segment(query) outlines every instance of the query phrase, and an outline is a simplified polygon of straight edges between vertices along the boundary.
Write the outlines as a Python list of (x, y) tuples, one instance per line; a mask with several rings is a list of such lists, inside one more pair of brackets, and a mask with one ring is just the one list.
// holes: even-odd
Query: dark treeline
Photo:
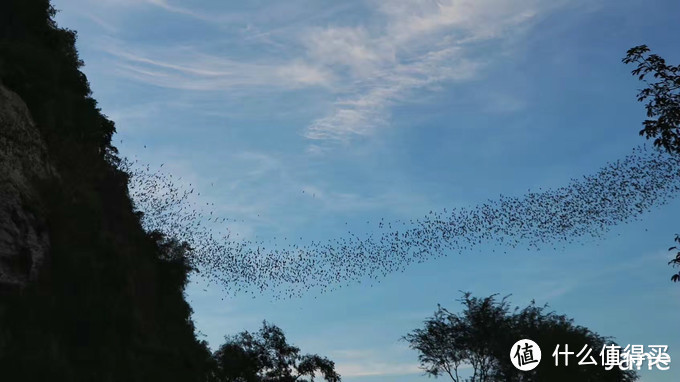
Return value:
[[(631, 382), (640, 379), (637, 371), (641, 366), (624, 357), (607, 358), (607, 352), (614, 347), (619, 347), (612, 338), (604, 337), (582, 326), (575, 324), (573, 319), (550, 310), (547, 305), (539, 306), (533, 301), (526, 307), (512, 309), (506, 297), (499, 300), (497, 294), (482, 298), (474, 297), (467, 291), (459, 300), (463, 308), (460, 313), (451, 312), (439, 305), (433, 316), (426, 318), (423, 327), (414, 330), (403, 337), (418, 354), (421, 367), (428, 376), (442, 377), (453, 382), (546, 382), (596, 381), (601, 382)], [(534, 369), (521, 371), (513, 365), (512, 359), (521, 355), (529, 362), (538, 361)], [(531, 349), (517, 349), (513, 346), (519, 339), (530, 339), (540, 347), (541, 357)], [(669, 357), (666, 364), (670, 365)]]

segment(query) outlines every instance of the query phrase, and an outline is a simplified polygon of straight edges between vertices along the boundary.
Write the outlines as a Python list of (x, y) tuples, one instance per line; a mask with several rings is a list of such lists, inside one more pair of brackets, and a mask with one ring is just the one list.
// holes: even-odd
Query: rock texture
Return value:
[(36, 277), (49, 252), (49, 239), (44, 218), (41, 213), (41, 201), (36, 186), (36, 182), (54, 176), (54, 171), (48, 160), (46, 146), (30, 115), (28, 108), (20, 97), (0, 84), (0, 290), (21, 288)]

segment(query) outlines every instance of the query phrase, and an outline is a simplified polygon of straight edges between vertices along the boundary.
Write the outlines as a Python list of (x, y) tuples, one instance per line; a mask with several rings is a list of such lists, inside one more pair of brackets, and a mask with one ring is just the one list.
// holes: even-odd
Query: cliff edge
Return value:
[(94, 381), (101, 382), (136, 381), (207, 381), (212, 369), (212, 356), (205, 343), (196, 338), (191, 308), (183, 297), (191, 268), (188, 258), (191, 249), (160, 233), (144, 231), (128, 190), (129, 174), (121, 168), (117, 150), (111, 143), (116, 126), (97, 107), (76, 48), (76, 32), (58, 26), (54, 20), (56, 12), (48, 0), (2, 0), (0, 4), (0, 381)]

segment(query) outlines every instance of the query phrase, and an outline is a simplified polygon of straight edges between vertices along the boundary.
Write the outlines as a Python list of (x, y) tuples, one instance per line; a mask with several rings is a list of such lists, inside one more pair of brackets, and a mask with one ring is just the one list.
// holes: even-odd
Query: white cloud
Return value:
[(293, 62), (285, 64), (276, 68), (276, 75), (283, 83), (287, 83), (293, 86), (304, 86), (327, 85), (330, 83), (334, 76), (331, 72), (317, 66), (312, 66), (302, 61)]
[[(409, 102), (418, 91), (430, 91), (454, 82), (475, 79), (486, 62), (475, 56), (480, 42), (511, 40), (532, 25), (532, 21), (563, 3), (534, 0), (385, 0), (365, 0), (353, 11), (362, 13), (350, 23), (326, 13), (321, 20), (305, 13), (304, 8), (310, 5), (302, 1), (291, 2), (287, 9), (272, 6), (259, 11), (208, 13), (179, 6), (168, 0), (144, 0), (145, 4), (205, 21), (221, 28), (224, 24), (223, 19), (238, 14), (243, 27), (219, 37), (239, 46), (249, 53), (239, 54), (237, 50), (218, 51), (215, 47), (180, 44), (145, 46), (130, 41), (124, 42), (112, 40), (104, 48), (115, 60), (118, 75), (163, 87), (197, 91), (246, 92), (261, 94), (306, 88), (326, 89), (327, 93), (319, 102), (330, 102), (327, 113), (309, 121), (302, 136), (314, 141), (309, 151), (318, 154), (324, 152), (324, 142), (349, 142), (355, 137), (371, 135), (379, 128), (390, 125), (390, 109), (397, 104)], [(505, 101), (507, 108), (518, 107)]]
[(389, 108), (398, 102), (408, 102), (408, 97), (416, 90), (439, 85), (452, 81), (468, 80), (474, 78), (482, 64), (469, 57), (474, 42), (512, 36), (512, 29), (521, 27), (538, 14), (537, 2), (532, 0), (510, 2), (495, 0), (406, 1), (402, 0), (374, 2), (383, 18), (378, 17), (378, 25), (362, 28), (330, 27), (315, 33), (308, 41), (309, 57), (331, 67), (350, 68), (349, 77), (353, 84), (347, 92), (339, 96), (331, 113), (312, 122), (305, 133), (306, 138), (318, 140), (333, 140), (346, 141), (357, 135), (366, 135), (389, 122)]
[[(428, 52), (413, 62), (402, 64), (397, 64), (391, 67), (374, 73), (374, 76), (365, 78), (350, 92), (350, 96), (338, 98), (332, 113), (312, 122), (304, 135), (309, 139), (347, 141), (355, 136), (371, 134), (375, 129), (388, 124), (389, 114), (388, 108), (398, 102), (407, 101), (409, 92), (450, 80), (463, 80), (473, 78), (478, 68), (477, 64), (466, 59), (457, 54), (460, 49), (448, 47), (437, 51)], [(451, 63), (457, 64), (452, 67)]]
[(118, 47), (118, 42), (108, 46), (105, 51), (118, 60), (116, 66), (120, 75), (158, 86), (177, 89), (207, 91), (226, 91), (236, 88), (294, 88), (302, 86), (324, 86), (331, 82), (332, 74), (328, 71), (304, 62), (245, 63), (198, 51), (189, 47), (176, 47), (172, 50), (164, 49), (148, 49), (144, 52)]
[(383, 65), (387, 62), (394, 63), (395, 57), (393, 47), (376, 43), (364, 27), (330, 27), (326, 28), (316, 28), (309, 30), (304, 38), (304, 45), (306, 46), (308, 59), (338, 69), (350, 69), (354, 75), (363, 78), (371, 77), (379, 65)]
[(379, 8), (390, 20), (390, 34), (395, 41), (402, 43), (421, 38), (425, 35), (442, 32), (449, 33), (462, 37), (462, 41), (480, 40), (498, 37), (510, 28), (517, 27), (534, 17), (543, 6), (539, 0), (520, 0), (516, 1), (498, 0), (425, 0), (419, 1), (389, 0), (380, 2)]
[(157, 6), (167, 11), (181, 14), (197, 18), (208, 21), (212, 19), (205, 15), (191, 10), (187, 8), (176, 6), (171, 4), (166, 0), (144, 0), (147, 2)]

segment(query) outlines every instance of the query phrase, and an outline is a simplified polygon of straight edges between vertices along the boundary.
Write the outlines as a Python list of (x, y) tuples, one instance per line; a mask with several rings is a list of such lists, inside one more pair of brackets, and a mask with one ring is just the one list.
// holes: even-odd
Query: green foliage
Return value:
[[(52, 159), (75, 170), (108, 156), (115, 157), (116, 150), (110, 144), (115, 128), (114, 124), (103, 115), (91, 95), (91, 91), (86, 76), (78, 69), (84, 65), (78, 56), (75, 44), (77, 32), (58, 27), (52, 18), (56, 12), (47, 0), (5, 0), (0, 5), (0, 81), (19, 94), (27, 104), (48, 145)], [(71, 151), (77, 147), (79, 151)]]
[(217, 364), (216, 382), (314, 382), (315, 374), (320, 373), (326, 382), (340, 382), (340, 375), (335, 372), (334, 363), (328, 359), (317, 355), (301, 355), (299, 348), (288, 344), (282, 330), (274, 325), (269, 324), (265, 321), (262, 328), (255, 335), (246, 331), (231, 337), (226, 337), (226, 342), (215, 352), (214, 356)]
[[(638, 102), (648, 100), (646, 104), (647, 116), (654, 119), (648, 119), (643, 122), (644, 127), (639, 133), (647, 138), (655, 138), (654, 142), (655, 146), (662, 147), (670, 153), (680, 153), (680, 65), (676, 66), (668, 65), (663, 58), (655, 54), (648, 54), (650, 50), (645, 44), (629, 49), (626, 57), (621, 60), (626, 64), (637, 63), (637, 67), (631, 72), (648, 85), (638, 93)], [(651, 84), (646, 78), (650, 73), (656, 81)]]
[[(627, 56), (621, 60), (626, 64), (637, 63), (637, 67), (631, 73), (638, 76), (639, 80), (644, 81), (648, 86), (640, 91), (638, 95), (638, 102), (648, 100), (646, 104), (647, 116), (654, 119), (648, 119), (643, 122), (644, 127), (639, 134), (648, 138), (655, 138), (654, 145), (663, 148), (670, 154), (680, 154), (680, 65), (674, 66), (666, 64), (663, 58), (655, 54), (647, 54), (651, 51), (645, 44), (628, 49)], [(675, 258), (669, 262), (670, 266), (680, 265), (680, 251)], [(671, 276), (673, 282), (680, 282), (680, 272)], [(651, 83), (645, 79), (650, 74), (657, 80)], [(677, 234), (675, 241), (680, 240)], [(673, 246), (670, 250), (676, 249)]]
[[(603, 366), (579, 366), (574, 359), (569, 365), (555, 367), (550, 355), (557, 345), (567, 345), (578, 352), (587, 344), (596, 356), (604, 344), (612, 344), (611, 340), (580, 326), (574, 325), (573, 320), (564, 315), (546, 311), (547, 306), (538, 306), (533, 302), (525, 308), (511, 310), (506, 298), (497, 301), (496, 294), (485, 298), (471, 297), (470, 293), (465, 293), (460, 301), (464, 309), (459, 315), (439, 306), (432, 317), (426, 319), (424, 328), (414, 330), (403, 338), (418, 352), (421, 368), (430, 376), (447, 376), (455, 382), (524, 381), (632, 381), (638, 379), (634, 371), (623, 371), (617, 368), (607, 372)], [(525, 338), (534, 340), (541, 347), (544, 359), (533, 371), (521, 372), (512, 365), (509, 354), (513, 344), (517, 341)], [(464, 364), (472, 367), (472, 376), (466, 379), (458, 372)]]

